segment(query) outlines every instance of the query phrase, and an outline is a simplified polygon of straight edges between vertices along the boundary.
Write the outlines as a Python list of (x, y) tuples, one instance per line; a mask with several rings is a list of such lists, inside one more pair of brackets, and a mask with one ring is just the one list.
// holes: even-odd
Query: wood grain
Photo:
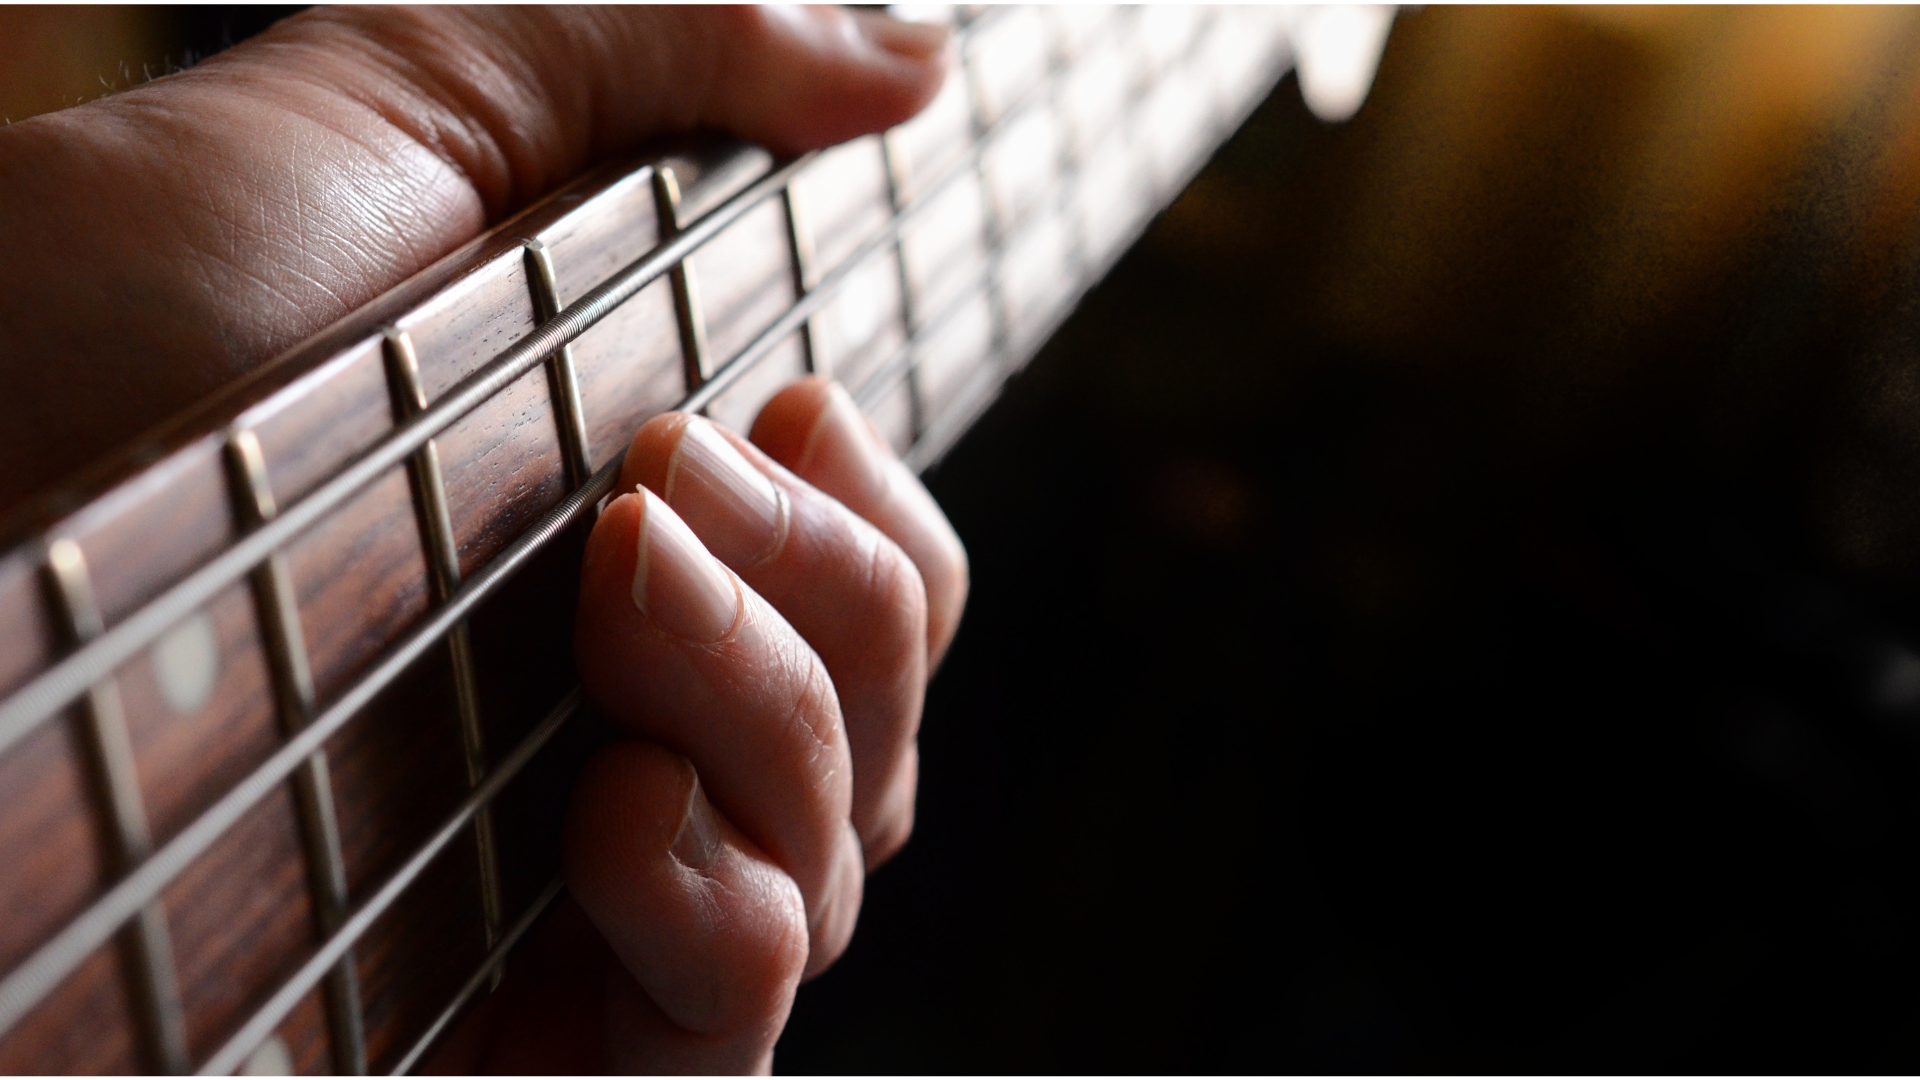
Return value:
[[(956, 410), (975, 410), (1006, 373), (985, 360), (1021, 361), (1057, 323), (1090, 274), (1111, 261), (1234, 116), (1275, 78), (1281, 27), (1257, 13), (1197, 17), (1011, 9), (981, 19), (962, 44), (966, 65), (914, 121), (817, 156), (793, 181), (793, 203), (812, 239), (810, 280), (831, 272), (888, 224), (895, 199), (927, 199), (924, 211), (809, 320), (812, 364), (854, 388), (881, 432), (903, 453)], [(438, 398), (536, 326), (521, 242), (534, 237), (550, 248), (563, 306), (663, 241), (650, 169), (671, 167), (682, 188), (677, 228), (712, 210), (774, 165), (766, 153), (703, 137), (612, 162), (485, 236), (90, 473), (82, 484), (9, 527), (18, 541), (0, 560), (0, 695), (19, 689), (67, 647), (46, 597), (44, 542), (62, 536), (82, 546), (106, 622), (116, 624), (237, 539), (237, 522), (222, 456), (231, 431), (255, 433), (276, 503), (291, 506), (395, 429), (380, 337), (390, 324), (412, 335), (429, 399)], [(323, 941), (294, 791), (283, 784), (164, 890), (193, 1059), (205, 1060)], [(224, 590), (195, 617), (214, 648), (210, 682), (193, 702), (170, 699), (151, 648), (116, 670), (151, 830), (164, 843), (281, 746), (289, 732), (273, 696), (272, 658), (246, 581)], [(364, 899), (441, 825), (469, 791), (446, 647), (429, 650), (326, 743), (351, 900)], [(424, 534), (405, 470), (394, 468), (283, 548), (320, 708), (336, 699), (431, 610)], [(61, 714), (0, 754), (0, 966), (9, 972), (113, 883), (91, 765), (74, 718)], [(372, 1069), (393, 1066), (486, 954), (479, 855), (471, 836), (450, 846), (354, 948)], [(537, 366), (436, 437), (461, 572), (474, 574), (568, 493), (548, 371)], [(517, 744), (572, 687), (571, 630), (583, 526), (566, 531), (468, 617), (489, 765)], [(639, 425), (688, 393), (672, 293), (662, 277), (572, 343), (593, 465), (612, 460)], [(97, 950), (0, 1041), (0, 1072), (141, 1070), (126, 967), (117, 944)], [(780, 318), (798, 298), (785, 207), (777, 197), (754, 207), (691, 257), (712, 363), (724, 362)], [(606, 732), (581, 716), (493, 804), (505, 917), (514, 919), (557, 873), (556, 838), (571, 775)], [(767, 398), (806, 369), (809, 350), (797, 333), (710, 404), (710, 415), (744, 430)], [(299, 1072), (339, 1070), (323, 993), (311, 991), (276, 1028)], [(976, 131), (995, 134), (970, 166)], [(924, 334), (902, 366), (909, 327)]]

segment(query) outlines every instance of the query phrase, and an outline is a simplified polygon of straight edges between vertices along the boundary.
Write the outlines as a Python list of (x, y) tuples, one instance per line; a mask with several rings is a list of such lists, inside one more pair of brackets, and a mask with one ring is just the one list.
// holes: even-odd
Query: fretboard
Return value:
[(773, 392), (808, 371), (839, 379), (914, 467), (933, 465), (1286, 68), (1286, 14), (1269, 9), (999, 8), (962, 21), (962, 64), (925, 112), (900, 128), (791, 161), (721, 138), (694, 139), (609, 164), (515, 217), (115, 459), (95, 467), (0, 560), (0, 565), (0, 1071), (407, 1071), (469, 1003), (490, 990), (515, 943), (558, 893), (557, 815), (586, 739), (568, 641), (580, 543), (637, 427), (664, 409), (696, 409), (743, 430)]

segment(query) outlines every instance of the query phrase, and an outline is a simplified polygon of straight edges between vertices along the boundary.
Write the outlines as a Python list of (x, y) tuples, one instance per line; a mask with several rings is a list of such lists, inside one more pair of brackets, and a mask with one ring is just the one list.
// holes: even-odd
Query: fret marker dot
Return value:
[(219, 647), (213, 624), (204, 612), (197, 612), (184, 620), (156, 642), (151, 651), (151, 662), (163, 697), (171, 708), (182, 714), (195, 712), (207, 703), (216, 684), (219, 665)]
[(277, 1034), (271, 1036), (250, 1054), (241, 1067), (239, 1075), (258, 1076), (292, 1076), (294, 1069), (289, 1049), (283, 1039)]

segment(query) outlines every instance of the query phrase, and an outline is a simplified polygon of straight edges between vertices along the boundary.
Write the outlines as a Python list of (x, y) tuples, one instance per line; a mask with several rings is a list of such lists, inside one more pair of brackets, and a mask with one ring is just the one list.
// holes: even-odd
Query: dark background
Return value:
[[(1583, 182), (1644, 107), (1650, 50), (1584, 26), (1528, 30), (1535, 105), (1561, 141), (1485, 139), (1468, 183), (1434, 193), (1456, 141), (1431, 96), (1448, 92), (1447, 41), (1500, 29), (1455, 10), (1401, 17), (1371, 102), (1351, 125), (1328, 128), (1306, 113), (1290, 76), (928, 480), (971, 550), (976, 591), (925, 713), (919, 826), (907, 851), (871, 878), (859, 932), (845, 960), (802, 991), (775, 1061), (782, 1072), (1911, 1071), (1920, 1066), (1915, 959), (1916, 660), (1908, 562), (1860, 557), (1830, 525), (1835, 488), (1861, 471), (1854, 375), (1906, 317), (1831, 299), (1840, 250), (1819, 223), (1832, 139), (1803, 147), (1705, 272), (1642, 258), (1664, 307), (1624, 314), (1590, 283), (1608, 264), (1581, 240), (1605, 234)], [(1428, 219), (1383, 213), (1382, 187), (1439, 206)], [(1898, 518), (1908, 490), (1891, 481), (1865, 517)], [(1871, 474), (1898, 476), (1910, 446), (1890, 439)], [(1424, 259), (1445, 268), (1427, 292), (1400, 267)]]

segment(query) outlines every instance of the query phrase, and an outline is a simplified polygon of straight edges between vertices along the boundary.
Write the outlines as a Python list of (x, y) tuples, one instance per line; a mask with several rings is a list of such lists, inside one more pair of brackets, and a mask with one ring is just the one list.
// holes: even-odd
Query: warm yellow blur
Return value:
[(0, 117), (16, 121), (83, 102), (143, 80), (142, 64), (155, 75), (162, 73), (168, 54), (181, 48), (173, 22), (155, 7), (138, 5), (0, 5), (0, 108)]

